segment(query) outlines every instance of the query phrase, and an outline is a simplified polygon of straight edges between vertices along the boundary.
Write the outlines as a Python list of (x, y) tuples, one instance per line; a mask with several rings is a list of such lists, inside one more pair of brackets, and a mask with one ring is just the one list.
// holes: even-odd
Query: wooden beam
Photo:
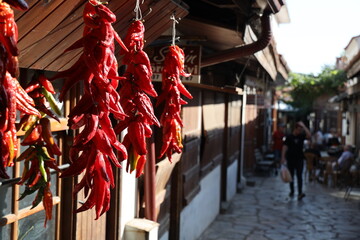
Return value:
[[(69, 127), (67, 125), (67, 119), (65, 118), (61, 118), (60, 121), (60, 123), (53, 119), (50, 119), (51, 129), (52, 132), (63, 131), (69, 129)], [(21, 130), (19, 130), (16, 135), (19, 136), (23, 136), (25, 133), (25, 131)]]
[[(0, 219), (0, 226), (5, 226), (5, 225), (13, 223), (19, 220), (29, 216), (40, 211), (44, 210), (43, 204), (41, 203), (36, 206), (36, 207), (31, 209), (31, 206), (19, 210), (17, 214), (10, 214), (6, 215)], [(56, 196), (54, 197), (53, 198), (53, 204), (54, 206), (60, 203), (60, 198)], [(17, 238), (17, 234), (16, 232), (16, 236), (15, 240)]]

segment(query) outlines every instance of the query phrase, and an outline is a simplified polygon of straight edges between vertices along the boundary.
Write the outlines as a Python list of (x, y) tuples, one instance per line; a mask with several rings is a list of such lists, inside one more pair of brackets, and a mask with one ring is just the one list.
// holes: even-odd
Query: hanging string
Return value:
[[(136, 5), (134, 9), (135, 15), (135, 20), (137, 21), (142, 19), (142, 14), (140, 6), (140, 0), (136, 0)], [(142, 0), (141, 3), (142, 5), (144, 1), (144, 0)]]
[(173, 19), (172, 34), (172, 46), (175, 46), (176, 36), (176, 25), (178, 22), (175, 17), (175, 14), (173, 13), (170, 18), (172, 21)]

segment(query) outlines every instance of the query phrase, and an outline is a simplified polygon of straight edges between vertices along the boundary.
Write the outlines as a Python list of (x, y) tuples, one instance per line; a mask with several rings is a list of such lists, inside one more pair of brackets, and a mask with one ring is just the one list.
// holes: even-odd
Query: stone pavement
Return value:
[(298, 201), (296, 195), (292, 198), (288, 197), (289, 191), (289, 186), (281, 181), (280, 177), (273, 176), (271, 177), (252, 177), (247, 179), (256, 183), (253, 187), (249, 186), (245, 187), (242, 192), (235, 195), (229, 207), (224, 214), (218, 215), (214, 222), (204, 231), (198, 240), (323, 240), (360, 240), (360, 196), (359, 191), (353, 191), (348, 200), (344, 200), (344, 190), (328, 187), (316, 182), (304, 182), (304, 190), (306, 197)]

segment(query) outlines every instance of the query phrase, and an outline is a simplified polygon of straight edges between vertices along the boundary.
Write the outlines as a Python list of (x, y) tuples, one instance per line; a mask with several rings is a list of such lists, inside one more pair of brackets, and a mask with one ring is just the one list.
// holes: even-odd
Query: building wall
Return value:
[(211, 223), (215, 219), (219, 212), (220, 208), (220, 182), (219, 180), (221, 176), (220, 166), (218, 166), (203, 178), (200, 182), (200, 188), (201, 190), (191, 202), (190, 204), (185, 207), (181, 213), (180, 226), (180, 240), (194, 240), (198, 238), (201, 234)]
[(130, 174), (126, 172), (126, 168), (124, 166), (121, 170), (120, 195), (120, 210), (121, 208), (120, 215), (120, 230), (119, 228), (120, 234), (120, 238), (123, 239), (123, 234), (126, 223), (136, 217), (137, 201), (137, 181), (135, 178), (134, 173), (130, 175)]
[(226, 201), (229, 201), (235, 196), (237, 188), (237, 179), (238, 165), (238, 161), (234, 161), (227, 169), (227, 186), (226, 197)]

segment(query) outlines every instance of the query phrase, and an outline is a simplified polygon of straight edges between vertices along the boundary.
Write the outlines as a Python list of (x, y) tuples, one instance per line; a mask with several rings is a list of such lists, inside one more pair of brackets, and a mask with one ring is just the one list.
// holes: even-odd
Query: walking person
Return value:
[(285, 137), (284, 144), (282, 150), (282, 156), (281, 163), (286, 164), (289, 170), (293, 180), (290, 184), (290, 192), (289, 196), (292, 197), (294, 196), (294, 177), (296, 172), (297, 183), (298, 191), (298, 200), (301, 200), (305, 195), (302, 190), (302, 175), (304, 164), (304, 157), (303, 148), (305, 139), (311, 139), (311, 134), (309, 130), (302, 121), (296, 123), (294, 128), (291, 134), (290, 134)]
[(277, 126), (277, 128), (274, 132), (272, 136), (273, 144), (273, 149), (275, 158), (276, 166), (276, 172), (275, 172), (277, 175), (277, 170), (280, 166), (281, 157), (281, 153), (283, 145), (283, 139), (285, 135), (284, 132), (285, 126), (283, 123), (279, 123)]

